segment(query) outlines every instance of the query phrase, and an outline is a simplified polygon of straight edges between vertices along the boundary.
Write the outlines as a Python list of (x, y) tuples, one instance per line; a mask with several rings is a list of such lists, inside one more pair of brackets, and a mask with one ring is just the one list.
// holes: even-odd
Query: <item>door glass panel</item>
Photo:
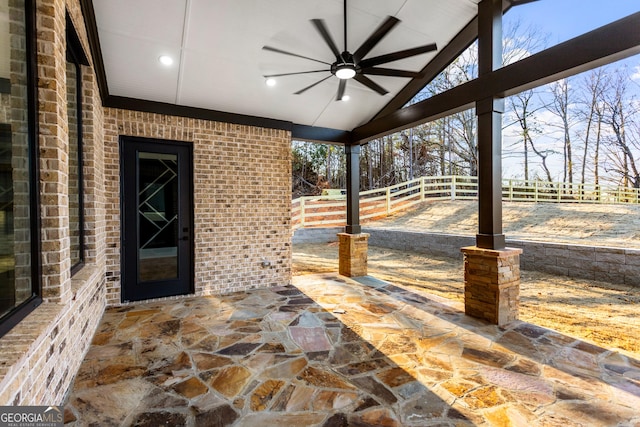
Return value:
[(139, 231), (138, 242), (139, 282), (173, 279), (178, 278), (178, 234), (179, 228), (177, 155), (156, 153), (138, 152), (138, 215)]

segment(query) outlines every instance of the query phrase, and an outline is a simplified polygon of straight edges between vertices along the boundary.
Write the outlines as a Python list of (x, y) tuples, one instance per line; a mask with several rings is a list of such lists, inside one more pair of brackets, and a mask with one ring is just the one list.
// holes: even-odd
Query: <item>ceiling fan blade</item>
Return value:
[(294, 93), (294, 94), (298, 95), (301, 94), (317, 85), (323, 82), (329, 78), (333, 76), (331, 75), (328, 76), (304, 88)]
[(328, 65), (332, 65), (331, 64), (323, 61), (308, 57), (290, 52), (286, 51), (276, 48), (268, 46), (263, 46), (262, 50), (265, 50), (291, 56), (309, 60), (317, 62)]
[(405, 77), (414, 78), (421, 77), (423, 74), (419, 72), (414, 72), (410, 71), (391, 69), (385, 68), (367, 67), (369, 68), (362, 68), (361, 71), (363, 74), (376, 75), (396, 77)]
[(340, 79), (339, 86), (336, 99), (337, 101), (341, 101), (344, 95), (345, 90), (347, 81), (344, 79)]
[(372, 80), (361, 74), (358, 74), (353, 78), (357, 81), (371, 89), (381, 95), (385, 95), (389, 92), (383, 88), (376, 83), (372, 81)]
[(330, 70), (317, 70), (300, 72), (286, 73), (276, 74), (266, 75), (262, 76), (266, 78), (279, 77), (293, 75), (308, 74), (322, 72), (330, 72)]
[(393, 16), (388, 16), (386, 19), (353, 54), (354, 59), (357, 63), (369, 53), (382, 38), (384, 38), (393, 27), (401, 21)]
[(362, 68), (366, 68), (391, 62), (410, 57), (429, 52), (437, 50), (437, 45), (434, 43), (427, 45), (391, 53), (363, 60), (359, 64)]
[(312, 19), (311, 21), (314, 25), (335, 56), (336, 58), (340, 57), (340, 53), (323, 20), (319, 19)]

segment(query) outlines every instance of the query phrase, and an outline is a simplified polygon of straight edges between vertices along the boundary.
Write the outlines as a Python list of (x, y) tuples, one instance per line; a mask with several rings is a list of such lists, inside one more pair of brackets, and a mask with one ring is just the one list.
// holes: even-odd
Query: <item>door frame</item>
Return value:
[[(121, 302), (141, 301), (158, 298), (183, 295), (195, 294), (194, 205), (194, 178), (193, 155), (193, 143), (189, 142), (151, 138), (128, 136), (121, 135), (119, 139), (120, 171), (120, 254)], [(133, 144), (139, 145), (139, 151), (158, 152), (166, 152), (167, 147), (178, 147), (178, 165), (183, 164), (186, 170), (178, 170), (180, 201), (188, 204), (187, 211), (181, 215), (181, 223), (178, 227), (183, 227), (186, 221), (188, 228), (188, 241), (185, 255), (189, 258), (186, 272), (182, 272), (180, 267), (181, 263), (178, 258), (178, 278), (164, 281), (164, 289), (168, 288), (171, 282), (186, 280), (188, 285), (175, 293), (163, 292), (152, 294), (148, 294), (140, 299), (137, 276), (138, 270), (138, 255), (133, 259), (127, 259), (126, 252), (127, 244), (135, 245), (136, 253), (138, 244), (137, 239), (132, 242), (125, 241), (129, 224), (127, 224), (125, 186), (132, 183), (125, 182), (125, 166), (134, 169), (137, 181), (137, 161), (126, 163), (125, 146), (129, 147)], [(134, 270), (136, 274), (134, 283), (127, 283), (132, 279), (131, 264), (136, 262)], [(178, 237), (178, 245), (184, 240)], [(136, 231), (138, 226), (136, 214)], [(177, 254), (181, 254), (180, 249)]]

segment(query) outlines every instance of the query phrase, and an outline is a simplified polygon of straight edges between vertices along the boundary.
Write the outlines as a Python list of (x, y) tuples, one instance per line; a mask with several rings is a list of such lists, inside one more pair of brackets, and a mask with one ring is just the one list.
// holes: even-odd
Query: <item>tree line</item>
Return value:
[[(633, 67), (619, 63), (603, 67), (506, 98), (503, 119), (503, 174), (505, 178), (559, 182), (567, 184), (587, 183), (620, 185), (640, 189), (640, 102), (637, 97), (640, 87), (640, 65)], [(370, 141), (362, 147), (360, 164), (361, 190), (384, 187), (422, 176), (449, 175), (478, 175), (477, 123), (475, 111), (470, 109), (400, 132)], [(326, 188), (346, 188), (344, 151), (342, 147), (300, 142), (294, 142), (292, 146), (294, 196), (319, 193)], [(413, 103), (445, 91), (477, 77), (477, 45), (472, 45), (414, 98)], [(503, 60), (506, 65), (545, 47), (547, 38), (530, 27), (525, 29), (517, 22), (505, 34), (503, 46)]]

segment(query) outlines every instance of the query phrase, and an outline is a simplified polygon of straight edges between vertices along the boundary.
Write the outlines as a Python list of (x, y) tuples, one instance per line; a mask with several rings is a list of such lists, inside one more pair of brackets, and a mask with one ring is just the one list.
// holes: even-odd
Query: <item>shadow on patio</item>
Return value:
[(332, 274), (293, 277), (294, 285), (216, 297), (194, 298), (143, 304), (107, 310), (80, 371), (67, 404), (67, 419), (76, 425), (109, 425), (298, 426), (563, 425), (615, 426), (640, 424), (640, 361), (521, 321), (502, 329), (464, 316), (459, 303), (407, 290), (367, 276), (356, 281)]

